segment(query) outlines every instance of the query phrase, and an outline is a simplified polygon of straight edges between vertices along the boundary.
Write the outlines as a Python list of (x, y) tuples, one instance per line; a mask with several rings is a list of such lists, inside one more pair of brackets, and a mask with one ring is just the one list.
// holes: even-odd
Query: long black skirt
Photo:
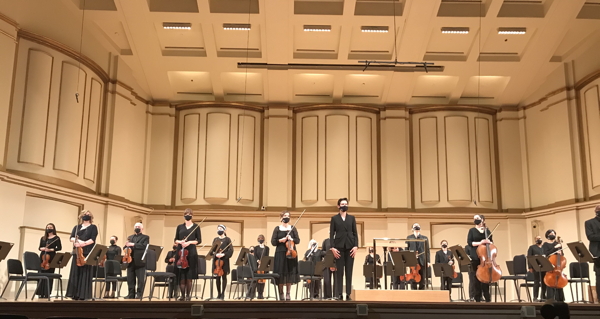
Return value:
[(89, 265), (85, 265), (80, 267), (76, 265), (77, 259), (76, 261), (77, 256), (73, 254), (73, 258), (71, 262), (70, 278), (69, 279), (67, 288), (66, 297), (72, 298), (74, 300), (91, 300), (93, 296), (92, 297), (93, 273), (93, 267)]
[(298, 259), (288, 259), (286, 256), (286, 251), (276, 251), (274, 258), (274, 263), (273, 272), (279, 274), (279, 278), (277, 281), (278, 284), (294, 284), (299, 281), (299, 277), (297, 269), (298, 267)]
[[(35, 294), (39, 296), (41, 297), (39, 298), (46, 298), (52, 293), (53, 283), (54, 280), (49, 280), (49, 290), (45, 280), (40, 280), (38, 289), (36, 290)], [(39, 272), (41, 273), (55, 273), (55, 268), (51, 268), (47, 270), (43, 269)]]

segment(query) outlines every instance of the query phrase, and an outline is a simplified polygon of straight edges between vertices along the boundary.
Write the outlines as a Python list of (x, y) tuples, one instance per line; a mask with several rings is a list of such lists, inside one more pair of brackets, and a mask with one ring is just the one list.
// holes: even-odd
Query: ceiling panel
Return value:
[(510, 77), (502, 76), (474, 76), (470, 77), (464, 90), (462, 94), (461, 98), (496, 98), (500, 96), (504, 91), (510, 80)]
[[(379, 26), (383, 26), (388, 27), (388, 33), (364, 32), (360, 31), (362, 26), (354, 26), (352, 29), (352, 33), (350, 41), (350, 50), (348, 55), (348, 59), (371, 59), (390, 60), (392, 57), (392, 53), (394, 45), (394, 33), (393, 26), (384, 24)], [(401, 27), (397, 27), (397, 34), (401, 35), (402, 31)]]
[(432, 75), (420, 75), (417, 79), (412, 95), (414, 97), (434, 97), (438, 98), (441, 97), (445, 98), (449, 96), (456, 86), (460, 77), (456, 76)]
[(211, 77), (209, 72), (176, 71), (169, 71), (167, 72), (172, 91), (180, 99), (199, 99), (197, 100), (213, 99), (213, 93)]
[(264, 92), (263, 79), (262, 74), (258, 73), (234, 72), (225, 72), (221, 74), (221, 81), (226, 101), (262, 101)]
[(294, 100), (297, 102), (331, 102), (333, 98), (334, 82), (334, 76), (330, 74), (320, 74), (305, 73), (301, 74), (297, 74), (293, 75), (293, 88)]
[(341, 32), (341, 27), (335, 25), (331, 25), (331, 31), (327, 32), (322, 32), (304, 31), (304, 25), (296, 25), (294, 28), (294, 58), (301, 59), (336, 59), (338, 56), (339, 47)]
[(380, 101), (384, 90), (385, 77), (381, 75), (365, 74), (349, 74), (344, 77), (344, 82), (342, 102), (347, 103), (366, 103)]
[(120, 52), (121, 55), (131, 55), (133, 54), (124, 28), (121, 21), (115, 20), (102, 20), (98, 19), (95, 22), (102, 31), (103, 31), (104, 35), (114, 47), (116, 49)]

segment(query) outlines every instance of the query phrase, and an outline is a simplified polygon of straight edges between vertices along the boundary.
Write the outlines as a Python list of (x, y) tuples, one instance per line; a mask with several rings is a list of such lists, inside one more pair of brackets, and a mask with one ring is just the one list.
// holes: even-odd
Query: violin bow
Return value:
[(495, 227), (493, 229), (491, 233), (490, 232), (486, 239), (490, 239), (488, 238), (491, 237), (494, 232), (500, 224), (501, 223), (497, 223)]
[(205, 217), (200, 223), (196, 225), (192, 231), (182, 240), (186, 242), (189, 237), (196, 229), (197, 228), (204, 222), (207, 217)]
[(290, 234), (291, 232), (295, 227), (297, 223), (302, 217), (306, 210), (307, 209), (305, 209), (298, 218), (294, 224), (288, 232), (286, 236)]

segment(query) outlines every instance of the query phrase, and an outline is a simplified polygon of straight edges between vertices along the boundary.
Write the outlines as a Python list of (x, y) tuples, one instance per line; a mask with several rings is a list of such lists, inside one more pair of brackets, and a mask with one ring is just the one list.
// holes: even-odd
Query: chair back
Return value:
[(8, 260), (7, 261), (7, 266), (8, 274), (11, 275), (23, 275), (23, 266), (21, 261), (16, 259), (10, 259)]
[(257, 270), (257, 261), (256, 256), (255, 256), (251, 254), (247, 254), (248, 258), (248, 262), (250, 269), (252, 272), (256, 272)]
[(535, 280), (535, 274), (532, 272), (527, 272), (526, 277), (526, 282), (534, 282)]
[(117, 276), (121, 274), (121, 268), (119, 262), (115, 260), (106, 260), (105, 263), (105, 270), (106, 276)]
[(239, 281), (240, 279), (238, 275), (237, 269), (232, 269), (231, 271), (231, 275), (232, 281)]
[(463, 276), (462, 272), (459, 272), (457, 277), (452, 279), (452, 283), (463, 283)]
[[(237, 269), (238, 276), (238, 280), (242, 279), (253, 279), (254, 277), (254, 273), (250, 267), (248, 266), (238, 266)], [(241, 274), (241, 279), (240, 277)]]
[(584, 278), (588, 279), (589, 277), (589, 263), (584, 263), (572, 262), (569, 264), (570, 278), (576, 278), (580, 279)]
[(27, 251), (23, 253), (23, 259), (25, 271), (38, 271), (38, 273), (41, 269), (41, 263), (40, 258), (36, 253)]
[(527, 260), (524, 254), (518, 255), (513, 257), (513, 274), (516, 275), (523, 275), (527, 274), (528, 270), (527, 265)]
[(206, 275), (207, 268), (205, 256), (198, 256), (197, 270), (198, 274), (199, 275), (203, 276)]
[(169, 273), (173, 273), (173, 274), (175, 273), (175, 269), (174, 265), (167, 265), (165, 271)]
[(146, 260), (146, 270), (151, 272), (155, 272), (157, 268), (156, 256), (156, 252), (154, 250), (148, 249), (147, 249), (145, 258)]
[(314, 274), (314, 267), (312, 262), (304, 261), (298, 261), (298, 274), (302, 276), (310, 276)]
[(513, 264), (514, 266), (514, 260), (507, 260), (506, 263), (507, 268), (509, 275), (514, 275), (514, 269)]

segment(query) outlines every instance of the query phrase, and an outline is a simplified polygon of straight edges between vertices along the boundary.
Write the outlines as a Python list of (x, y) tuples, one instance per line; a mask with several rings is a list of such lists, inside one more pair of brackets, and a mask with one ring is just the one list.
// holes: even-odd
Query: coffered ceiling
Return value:
[[(600, 0), (86, 0), (46, 0), (57, 3), (56, 10), (64, 10), (79, 21), (85, 8), (85, 29), (100, 39), (132, 69), (136, 81), (153, 101), (245, 101), (262, 104), (279, 103), (295, 105), (309, 103), (366, 103), (380, 105), (459, 104), (518, 105), (543, 82), (545, 78), (581, 49), (600, 41)], [(411, 65), (383, 70), (338, 68), (330, 65), (358, 65), (362, 61), (396, 61), (403, 62), (431, 62), (443, 68), (426, 71), (422, 67)], [(10, 15), (15, 9), (11, 1), (1, 0), (0, 12)], [(36, 1), (23, 0), (18, 10), (34, 9)], [(170, 22), (190, 29), (164, 29)], [(525, 34), (499, 34), (504, 29), (511, 31), (523, 30)], [(254, 68), (239, 67), (238, 63), (252, 63)], [(285, 65), (283, 69), (268, 68), (267, 65)], [(41, 24), (45, 22), (29, 20), (26, 24)], [(455, 33), (443, 33), (441, 28), (449, 28)], [(374, 29), (381, 32), (366, 32), (362, 29)]]

